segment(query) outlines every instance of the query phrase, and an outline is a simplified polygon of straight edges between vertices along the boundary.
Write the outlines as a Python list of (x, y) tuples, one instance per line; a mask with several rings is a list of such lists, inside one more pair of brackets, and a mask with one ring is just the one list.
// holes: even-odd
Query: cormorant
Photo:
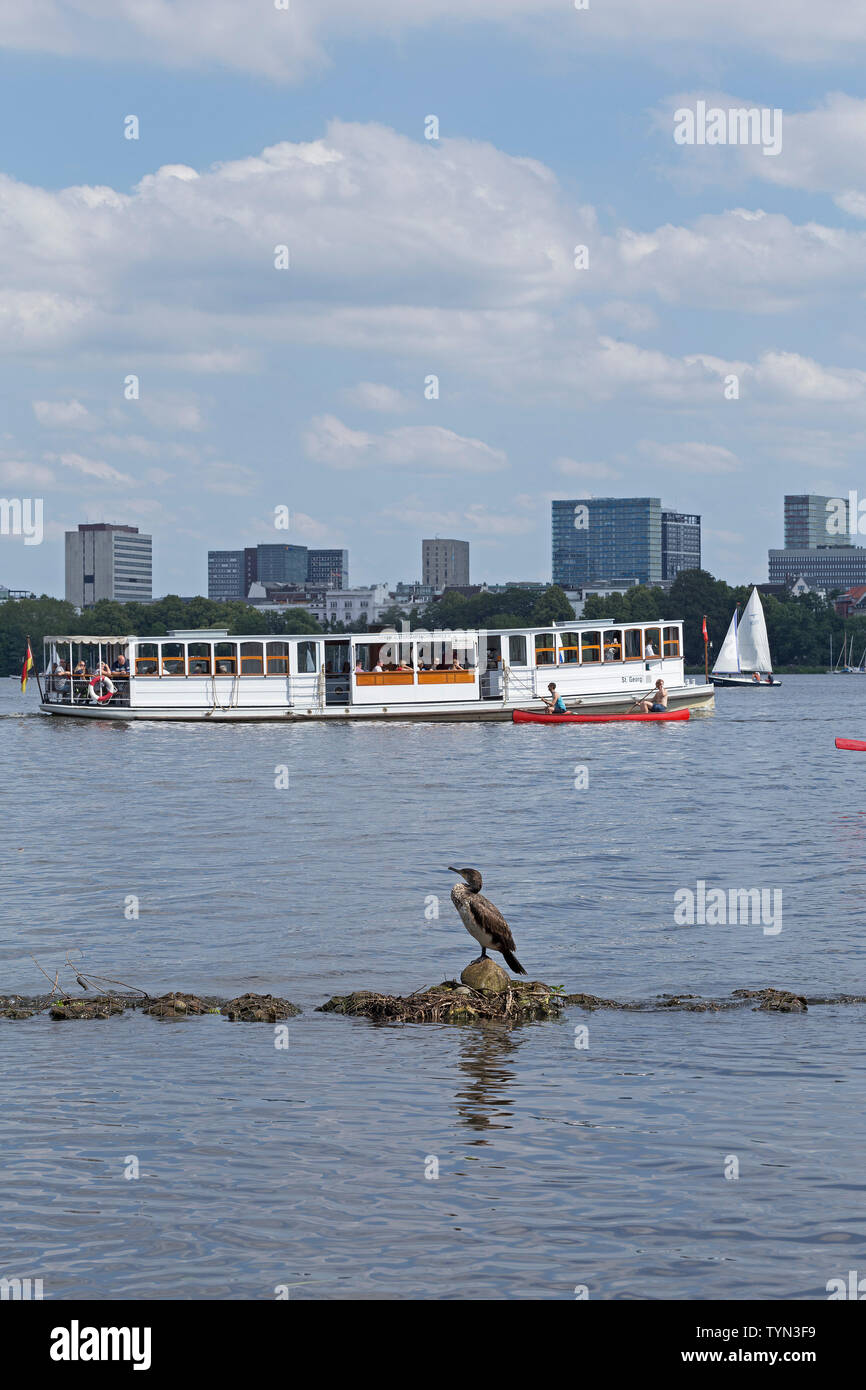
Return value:
[(515, 944), (510, 928), (500, 912), (480, 891), (482, 884), (482, 875), (478, 870), (468, 867), (458, 869), (448, 865), (450, 871), (460, 874), (466, 883), (456, 883), (451, 890), (451, 898), (468, 932), (481, 946), (481, 959), (486, 958), (488, 949), (500, 952), (513, 972), (523, 975), (527, 973), (515, 955)]

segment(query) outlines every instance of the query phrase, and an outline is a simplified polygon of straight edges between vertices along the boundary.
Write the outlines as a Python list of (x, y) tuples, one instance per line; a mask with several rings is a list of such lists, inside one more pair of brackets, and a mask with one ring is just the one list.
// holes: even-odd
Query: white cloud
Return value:
[[(387, 384), (368, 382), (361, 382), (343, 392), (347, 401), (365, 410), (386, 413), (402, 413), (411, 408), (413, 404), (403, 392)], [(419, 391), (419, 402), (421, 396)]]
[(98, 422), (86, 407), (76, 399), (68, 401), (33, 401), (32, 406), (37, 420), (41, 425), (51, 428), (76, 428), (89, 430), (98, 427)]
[(739, 471), (743, 465), (734, 453), (721, 446), (702, 442), (688, 442), (676, 444), (663, 444), (650, 441), (641, 441), (639, 448), (641, 452), (661, 466), (692, 473), (708, 475), (724, 474)]
[(382, 515), (404, 527), (415, 528), (434, 533), (459, 533), (467, 530), (476, 536), (501, 537), (528, 534), (536, 529), (537, 521), (516, 511), (511, 513), (493, 512), (486, 504), (474, 503), (446, 510), (428, 507), (416, 496), (383, 508)]
[(60, 454), (46, 453), (45, 458), (50, 462), (58, 462), (64, 467), (84, 476), (98, 479), (104, 482), (122, 485), (129, 485), (133, 483), (133, 479), (128, 475), (121, 472), (103, 461), (91, 459), (73, 452), (65, 452)]
[(0, 460), (0, 483), (29, 489), (40, 488), (49, 488), (55, 485), (56, 477), (52, 470), (28, 461), (13, 459), (9, 460)]
[(259, 487), (261, 480), (259, 475), (252, 470), (242, 465), (226, 461), (209, 461), (199, 466), (196, 475), (199, 484), (205, 491), (234, 496), (245, 496)]
[(304, 446), (309, 457), (315, 461), (337, 469), (355, 469), (384, 465), (390, 467), (408, 467), (418, 473), (487, 473), (499, 471), (508, 465), (505, 453), (479, 440), (463, 436), (439, 426), (411, 426), (396, 428), (379, 435), (352, 430), (336, 417), (327, 415), (314, 418), (304, 435)]
[(620, 472), (604, 463), (578, 461), (568, 457), (558, 457), (553, 464), (553, 470), (567, 477), (595, 479), (617, 479), (621, 477)]
[(714, 49), (757, 50), (799, 62), (834, 57), (856, 61), (866, 45), (866, 25), (860, 0), (836, 0), (823, 8), (808, 0), (727, 0), (724, 6), (694, 4), (694, 0), (654, 0), (649, 24), (645, 0), (621, 0), (615, 5), (595, 5), (580, 13), (564, 0), (401, 0), (314, 0), (292, 0), (280, 11), (273, 3), (250, 7), (235, 0), (188, 0), (146, 4), (138, 0), (40, 0), (23, 6), (18, 0), (2, 0), (0, 7), (0, 44), (12, 49), (53, 53), (68, 57), (159, 63), (169, 67), (228, 67), (280, 81), (295, 80), (325, 65), (332, 42), (373, 38), (398, 40), (405, 34), (435, 26), (438, 31), (473, 21), (503, 30), (544, 49), (573, 49), (575, 53), (603, 51), (612, 47), (667, 58), (672, 45), (710, 44)]

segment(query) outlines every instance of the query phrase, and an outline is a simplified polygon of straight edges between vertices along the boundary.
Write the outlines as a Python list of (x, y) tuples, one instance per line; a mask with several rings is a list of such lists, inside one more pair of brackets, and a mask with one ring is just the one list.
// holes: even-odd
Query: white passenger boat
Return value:
[(215, 721), (359, 719), (465, 720), (510, 719), (515, 708), (541, 711), (552, 679), (569, 708), (589, 713), (625, 712), (662, 677), (669, 691), (669, 708), (712, 709), (714, 688), (684, 678), (681, 621), (622, 624), (574, 622), (543, 629), (364, 633), (339, 635), (231, 636), (224, 630), (175, 630), (162, 637), (46, 636), (40, 708), (45, 714), (100, 719), (211, 720)]

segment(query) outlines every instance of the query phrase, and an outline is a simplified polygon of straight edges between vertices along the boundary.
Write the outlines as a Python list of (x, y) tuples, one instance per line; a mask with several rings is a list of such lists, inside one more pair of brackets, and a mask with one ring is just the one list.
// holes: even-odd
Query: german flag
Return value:
[(30, 644), (28, 639), (26, 655), (24, 659), (21, 676), (21, 690), (22, 694), (26, 692), (28, 676), (29, 672), (34, 669), (34, 661)]

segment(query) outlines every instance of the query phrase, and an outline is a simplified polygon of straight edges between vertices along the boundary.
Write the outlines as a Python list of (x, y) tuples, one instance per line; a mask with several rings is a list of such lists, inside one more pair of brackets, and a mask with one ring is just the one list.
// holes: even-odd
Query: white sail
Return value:
[(771, 671), (772, 667), (766, 623), (760, 598), (757, 589), (753, 589), (740, 621), (738, 633), (740, 668), (747, 672), (757, 671), (767, 673)]
[(717, 658), (712, 668), (713, 674), (729, 674), (739, 672), (740, 668), (737, 623), (737, 611), (735, 610)]

